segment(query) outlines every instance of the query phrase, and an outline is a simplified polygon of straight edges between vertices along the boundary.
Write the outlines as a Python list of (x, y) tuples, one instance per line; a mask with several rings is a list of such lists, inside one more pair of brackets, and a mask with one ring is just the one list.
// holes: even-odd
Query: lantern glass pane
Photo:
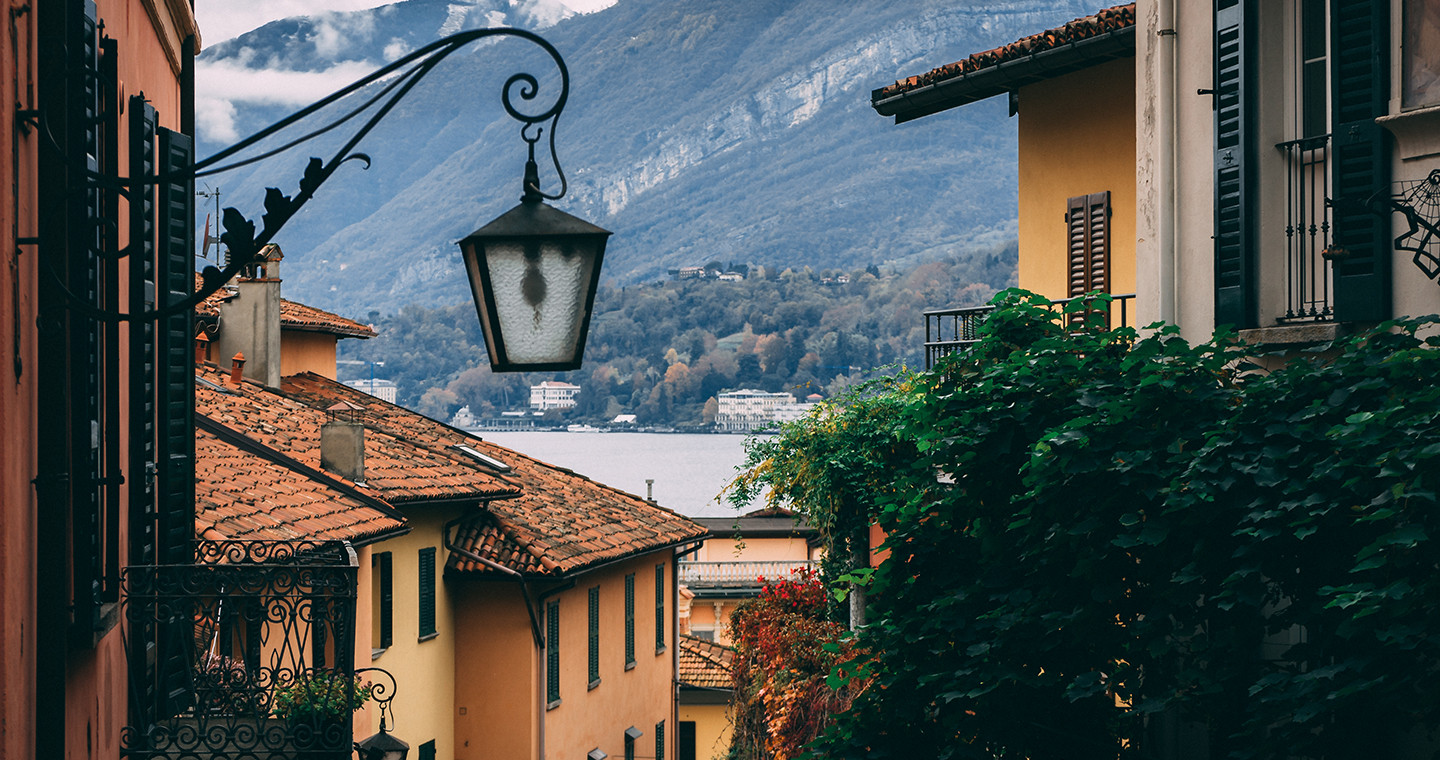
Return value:
[(567, 362), (573, 359), (579, 337), (594, 257), (592, 252), (568, 239), (534, 242), (493, 242), (486, 246), (485, 259), (493, 289), (494, 305), (508, 361), (518, 364)]

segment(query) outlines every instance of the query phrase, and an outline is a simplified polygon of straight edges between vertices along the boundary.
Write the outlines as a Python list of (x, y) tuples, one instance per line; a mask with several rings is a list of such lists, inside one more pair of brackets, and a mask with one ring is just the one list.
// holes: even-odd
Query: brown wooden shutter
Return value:
[(1095, 290), (1109, 292), (1110, 191), (1068, 198), (1066, 216), (1068, 247), (1068, 297), (1076, 297)]

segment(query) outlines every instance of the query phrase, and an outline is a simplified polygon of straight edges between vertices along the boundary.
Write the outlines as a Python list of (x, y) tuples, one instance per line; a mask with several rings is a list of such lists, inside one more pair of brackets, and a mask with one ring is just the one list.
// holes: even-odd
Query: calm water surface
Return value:
[(720, 434), (506, 432), (476, 431), (483, 439), (573, 471), (605, 484), (643, 497), (646, 493), (646, 479), (654, 479), (653, 494), (659, 504), (688, 516), (722, 516), (735, 514), (729, 506), (717, 502), (715, 498), (736, 473), (736, 467), (743, 461), (745, 436)]

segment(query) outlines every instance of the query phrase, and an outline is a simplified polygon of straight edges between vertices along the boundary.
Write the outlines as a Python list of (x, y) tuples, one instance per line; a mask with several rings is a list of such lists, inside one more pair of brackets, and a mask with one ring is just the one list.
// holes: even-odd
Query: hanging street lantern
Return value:
[(459, 242), (462, 251), (493, 372), (566, 371), (580, 368), (609, 231), (547, 205), (538, 189), (538, 174), (531, 142), (531, 158), (527, 162), (521, 203)]

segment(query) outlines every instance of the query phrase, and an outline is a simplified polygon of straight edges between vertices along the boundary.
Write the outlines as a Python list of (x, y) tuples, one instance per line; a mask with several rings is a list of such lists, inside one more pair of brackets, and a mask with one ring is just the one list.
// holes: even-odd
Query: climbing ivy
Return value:
[[(1203, 739), (1213, 757), (1354, 757), (1428, 745), (1423, 727), (1440, 724), (1440, 701), (1433, 698), (1440, 660), (1440, 529), (1440, 355), (1434, 319), (1398, 322), (1292, 356), (1268, 358), (1225, 333), (1192, 347), (1173, 329), (1076, 330), (1084, 311), (1059, 315), (1040, 297), (1010, 290), (1000, 295), (978, 345), (856, 407), (886, 410), (857, 429), (804, 420), (752, 453), (754, 481), (777, 483), (794, 508), (841, 536), (855, 519), (874, 520), (887, 532), (890, 557), (871, 577), (869, 623), (855, 634), (876, 680), (810, 749), (818, 757), (955, 757), (1102, 758), (1158, 756), (1162, 743)], [(861, 478), (846, 482), (841, 459), (811, 459), (863, 447), (876, 434), (887, 443)], [(829, 480), (783, 486), (809, 471)]]

